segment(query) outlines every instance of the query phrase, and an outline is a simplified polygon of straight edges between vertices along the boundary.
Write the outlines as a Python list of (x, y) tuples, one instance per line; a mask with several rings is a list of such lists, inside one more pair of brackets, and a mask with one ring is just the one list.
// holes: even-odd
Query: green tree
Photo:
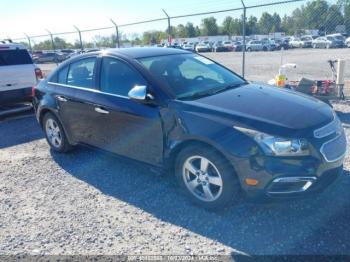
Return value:
[(339, 0), (337, 4), (343, 15), (344, 23), (344, 24), (346, 28), (347, 33), (350, 34), (350, 0)]
[(302, 29), (315, 29), (324, 30), (325, 28), (326, 23), (327, 13), (329, 7), (327, 1), (323, 0), (316, 0), (314, 1), (308, 2), (305, 7), (305, 8), (302, 9), (302, 15), (305, 19), (303, 24), (304, 28), (299, 28)]
[(188, 22), (185, 27), (186, 32), (186, 36), (189, 37), (195, 37), (196, 35), (196, 30), (193, 24), (193, 23)]
[(185, 26), (183, 24), (179, 24), (176, 28), (176, 34), (175, 36), (179, 38), (183, 38), (187, 37), (186, 30)]
[(274, 20), (273, 16), (266, 12), (264, 12), (261, 17), (259, 21), (259, 25), (260, 33), (264, 34), (268, 34), (273, 31), (274, 25)]
[(275, 13), (272, 15), (273, 21), (273, 25), (271, 33), (272, 32), (280, 32), (281, 30), (281, 16), (280, 18), (279, 14)]
[(218, 35), (219, 31), (218, 29), (217, 20), (213, 17), (207, 17), (209, 18), (205, 18), (202, 20), (201, 29), (201, 34), (205, 36), (211, 36)]
[(93, 42), (95, 43), (96, 47), (115, 47), (115, 41), (113, 41), (113, 35), (111, 36), (105, 36), (97, 35), (93, 37)]
[(249, 35), (254, 34), (258, 34), (259, 32), (258, 23), (258, 19), (254, 16), (250, 16), (248, 19), (246, 29), (246, 34)]
[(196, 25), (195, 30), (195, 36), (200, 36), (201, 35), (201, 31), (198, 25), (197, 27)]
[(231, 24), (233, 20), (234, 19), (230, 16), (227, 16), (223, 21), (221, 30), (222, 32), (222, 34), (227, 35), (232, 35), (231, 28), (232, 30), (231, 25)]
[(343, 25), (344, 23), (344, 18), (340, 8), (338, 5), (333, 5), (329, 7), (326, 18), (325, 23), (325, 31), (328, 32), (333, 32), (335, 31), (337, 26), (339, 25)]
[[(243, 20), (241, 19), (236, 18), (232, 20), (230, 25), (230, 29), (231, 35), (242, 35), (243, 33)], [(247, 35), (247, 31), (246, 29), (246, 33)]]

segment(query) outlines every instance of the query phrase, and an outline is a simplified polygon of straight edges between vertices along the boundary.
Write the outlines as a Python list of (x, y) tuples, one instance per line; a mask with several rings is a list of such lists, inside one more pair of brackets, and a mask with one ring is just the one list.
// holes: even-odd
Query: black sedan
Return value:
[(276, 50), (285, 50), (289, 49), (289, 42), (287, 40), (277, 39), (275, 40)]
[(106, 150), (160, 168), (177, 177), (182, 189), (193, 201), (209, 209), (221, 208), (238, 199), (242, 191), (250, 196), (267, 196), (274, 197), (302, 195), (323, 189), (341, 173), (346, 149), (346, 139), (342, 125), (332, 109), (322, 102), (295, 92), (257, 84), (251, 84), (230, 70), (206, 58), (184, 50), (156, 48), (135, 48), (127, 49), (108, 50), (80, 55), (63, 63), (34, 89), (34, 106), (37, 118), (53, 151), (65, 153), (78, 144), (85, 144)]

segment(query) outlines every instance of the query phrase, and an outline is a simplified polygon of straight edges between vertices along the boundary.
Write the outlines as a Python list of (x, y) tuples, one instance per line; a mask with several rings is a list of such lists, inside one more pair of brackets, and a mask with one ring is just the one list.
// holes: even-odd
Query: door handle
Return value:
[(65, 97), (61, 96), (57, 96), (57, 99), (61, 102), (67, 102), (68, 101)]
[(103, 114), (109, 114), (109, 111), (106, 110), (101, 108), (102, 107), (95, 107), (95, 111), (98, 113)]

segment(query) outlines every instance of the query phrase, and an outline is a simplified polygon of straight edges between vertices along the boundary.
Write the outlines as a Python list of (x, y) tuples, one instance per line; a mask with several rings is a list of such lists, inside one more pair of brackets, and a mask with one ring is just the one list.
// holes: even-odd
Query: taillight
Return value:
[(35, 70), (36, 80), (39, 81), (41, 79), (43, 79), (43, 74), (40, 68), (35, 68)]
[(31, 97), (35, 97), (35, 92), (36, 86), (34, 86), (36, 85), (32, 86), (31, 95)]

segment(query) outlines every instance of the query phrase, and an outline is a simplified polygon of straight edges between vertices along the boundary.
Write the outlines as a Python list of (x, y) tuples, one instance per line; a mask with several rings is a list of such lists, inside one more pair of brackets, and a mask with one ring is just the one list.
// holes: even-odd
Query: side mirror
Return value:
[(129, 91), (128, 96), (131, 99), (140, 102), (144, 103), (155, 100), (154, 99), (154, 98), (148, 91), (148, 90), (147, 86), (140, 85), (136, 85)]

